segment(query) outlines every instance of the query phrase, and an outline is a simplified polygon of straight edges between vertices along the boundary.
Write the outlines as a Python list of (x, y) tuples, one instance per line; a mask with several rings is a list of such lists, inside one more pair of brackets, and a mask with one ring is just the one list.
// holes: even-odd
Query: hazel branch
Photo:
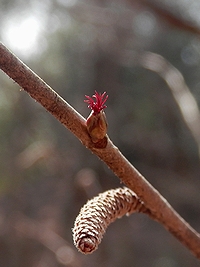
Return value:
[(117, 175), (126, 186), (133, 190), (150, 211), (155, 220), (159, 222), (192, 252), (200, 259), (200, 236), (189, 224), (184, 221), (170, 205), (159, 193), (131, 164), (120, 152), (118, 148), (114, 146), (110, 139), (106, 136), (106, 140), (107, 140), (105, 148), (98, 148), (91, 139), (86, 127), (86, 120), (67, 103), (42, 80), (13, 54), (2, 44), (0, 44), (0, 68), (21, 87), (34, 99), (39, 103), (56, 118), (67, 128), (88, 148), (102, 160), (106, 163), (109, 168)]

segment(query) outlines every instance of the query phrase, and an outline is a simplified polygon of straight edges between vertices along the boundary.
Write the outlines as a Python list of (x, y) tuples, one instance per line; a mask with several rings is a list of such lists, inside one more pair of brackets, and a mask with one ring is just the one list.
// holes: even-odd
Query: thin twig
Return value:
[(179, 108), (184, 121), (186, 125), (190, 131), (197, 145), (200, 159), (200, 111), (197, 102), (191, 92), (185, 81), (183, 76), (180, 71), (171, 64), (162, 56), (152, 52), (144, 51), (142, 53), (138, 52), (130, 51), (126, 50), (123, 54), (121, 61), (122, 65), (127, 65), (129, 66), (137, 64), (149, 70), (153, 71), (159, 75), (166, 83), (171, 92), (173, 97), (177, 104)]
[(154, 189), (146, 179), (138, 172), (113, 144), (107, 136), (107, 145), (105, 149), (96, 148), (88, 135), (84, 118), (79, 114), (43, 81), (35, 74), (2, 44), (0, 44), (0, 67), (3, 71), (23, 88), (27, 93), (44, 107), (74, 134), (78, 137), (81, 142), (107, 164), (111, 169), (121, 180), (124, 184), (136, 193), (150, 211), (155, 220), (163, 224), (167, 230), (168, 230), (200, 259), (200, 236), (189, 224), (185, 222), (169, 204), (159, 193), (156, 189)]
[[(161, 1), (162, 5), (154, 1), (144, 0), (137, 0), (137, 2), (145, 7), (152, 9), (153, 12), (159, 17), (161, 21), (167, 22), (168, 24), (174, 28), (176, 28), (184, 31), (188, 31), (189, 33), (200, 34), (200, 29), (197, 22), (196, 24), (195, 21), (184, 19), (185, 16), (180, 16), (177, 14), (181, 11), (177, 9), (176, 14), (170, 10), (174, 10), (171, 5), (168, 8), (166, 4), (166, 7)], [(131, 0), (127, 0), (131, 3), (134, 2)], [(185, 12), (186, 14), (186, 9)]]
[[(48, 249), (54, 253), (56, 257), (58, 262), (61, 263), (66, 266), (70, 263), (70, 266), (75, 267), (80, 266), (80, 262), (73, 248), (69, 243), (56, 233), (48, 227), (48, 224), (42, 223), (39, 222), (30, 218), (19, 212), (15, 212), (17, 213), (13, 213), (10, 219), (10, 225), (24, 236), (24, 237), (29, 238), (36, 240), (42, 244)], [(70, 258), (69, 256), (70, 253)]]
[(157, 54), (149, 52), (144, 52), (140, 57), (139, 61), (141, 65), (145, 68), (155, 72), (163, 78), (169, 87), (176, 102), (180, 110), (184, 120), (187, 126), (191, 132), (197, 144), (199, 152), (200, 157), (200, 113), (197, 102), (191, 93), (185, 81), (183, 76), (178, 69), (171, 64), (163, 57)]

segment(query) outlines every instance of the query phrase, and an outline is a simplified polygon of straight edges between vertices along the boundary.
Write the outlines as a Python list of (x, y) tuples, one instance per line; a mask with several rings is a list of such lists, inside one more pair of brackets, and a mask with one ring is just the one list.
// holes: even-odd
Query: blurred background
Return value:
[[(189, 223), (200, 233), (200, 167), (199, 163), (198, 138), (189, 128), (174, 97), (173, 90), (160, 75), (162, 68), (158, 63), (157, 71), (150, 71), (139, 59), (149, 51), (161, 56), (176, 68), (170, 74), (172, 78), (178, 68), (196, 101), (200, 105), (200, 16), (200, 2), (196, 0), (114, 0), (40, 0), (0, 0), (0, 34), (2, 42), (86, 118), (91, 113), (84, 101), (85, 95), (92, 95), (95, 90), (102, 93), (106, 91), (109, 96), (106, 112), (109, 125), (108, 134), (112, 140), (129, 160)], [(181, 244), (160, 225), (144, 215), (136, 214), (118, 220), (110, 226), (99, 248), (94, 254), (85, 256), (78, 252), (73, 244), (71, 228), (80, 209), (89, 199), (103, 191), (121, 186), (119, 179), (94, 155), (89, 151), (67, 130), (1, 71), (0, 76), (0, 266), (9, 267), (80, 267), (84, 266), (129, 267), (177, 267), (200, 266), (200, 262)], [(191, 122), (193, 117), (192, 108), (185, 100), (184, 105)], [(198, 131), (200, 124), (195, 123)]]

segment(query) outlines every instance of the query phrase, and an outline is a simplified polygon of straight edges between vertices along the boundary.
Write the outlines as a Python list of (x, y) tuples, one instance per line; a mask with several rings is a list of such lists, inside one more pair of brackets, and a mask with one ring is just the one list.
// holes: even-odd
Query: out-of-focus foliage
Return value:
[[(124, 154), (168, 200), (177, 211), (194, 227), (200, 232), (199, 158), (196, 145), (165, 82), (156, 74), (144, 69), (135, 62), (126, 64), (126, 51), (139, 52), (146, 50), (160, 54), (181, 71), (196, 100), (200, 102), (199, 86), (200, 82), (199, 70), (200, 52), (199, 35), (177, 27), (162, 17), (151, 6), (144, 4), (153, 1), (122, 1), (118, 0), (94, 1), (63, 0), (51, 1), (14, 1), (0, 0), (1, 39), (12, 50), (56, 91), (81, 113), (86, 117), (90, 112), (83, 101), (85, 94), (92, 95), (94, 91), (107, 92), (109, 96), (106, 112), (109, 125), (109, 136)], [(199, 262), (173, 237), (159, 225), (143, 215), (133, 215), (128, 218), (123, 218), (110, 226), (99, 249), (93, 255), (85, 256), (76, 251), (73, 245), (71, 229), (81, 206), (90, 198), (107, 189), (121, 186), (118, 180), (103, 163), (83, 147), (76, 138), (6, 76), (0, 72), (0, 234), (0, 266), (18, 267), (33, 266), (59, 266), (82, 267), (99, 266), (178, 267), (199, 266)], [(188, 25), (195, 22), (197, 30), (200, 25), (195, 13), (191, 15), (194, 9), (185, 8), (186, 1), (178, 0), (175, 5), (174, 1), (155, 1), (157, 7), (168, 12), (173, 8), (173, 16), (187, 20)], [(193, 7), (199, 1), (187, 1)]]

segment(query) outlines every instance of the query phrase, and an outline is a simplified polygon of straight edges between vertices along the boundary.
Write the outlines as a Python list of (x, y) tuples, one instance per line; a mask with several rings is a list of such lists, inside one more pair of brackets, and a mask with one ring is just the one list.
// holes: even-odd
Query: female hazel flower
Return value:
[(107, 107), (105, 103), (108, 98), (108, 94), (106, 97), (106, 93), (105, 91), (102, 95), (96, 91), (95, 90), (95, 94), (91, 97), (86, 95), (84, 96), (88, 99), (84, 100), (84, 102), (88, 103), (88, 107), (92, 110), (90, 114), (87, 119), (86, 124), (88, 132), (93, 142), (93, 143), (97, 143), (105, 137), (107, 132), (107, 122), (105, 114), (103, 110)]

